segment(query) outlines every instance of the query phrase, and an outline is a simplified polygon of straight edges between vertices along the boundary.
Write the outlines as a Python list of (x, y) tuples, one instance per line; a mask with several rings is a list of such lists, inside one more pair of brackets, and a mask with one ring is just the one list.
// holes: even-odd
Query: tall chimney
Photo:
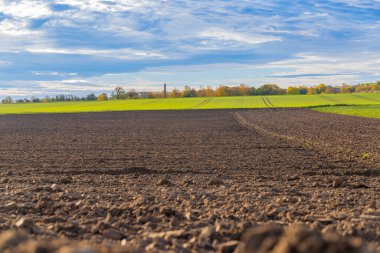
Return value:
[(164, 83), (164, 98), (167, 98), (167, 85), (168, 84)]

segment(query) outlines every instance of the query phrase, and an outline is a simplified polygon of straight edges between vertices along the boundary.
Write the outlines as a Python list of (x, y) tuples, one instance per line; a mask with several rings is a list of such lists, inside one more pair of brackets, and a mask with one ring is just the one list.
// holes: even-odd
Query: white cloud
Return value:
[(21, 97), (37, 95), (41, 94), (40, 91), (34, 89), (22, 88), (0, 88), (0, 96), (4, 97), (7, 96), (14, 96)]
[(168, 57), (158, 52), (142, 51), (143, 50), (124, 49), (119, 49), (101, 50), (97, 50), (82, 48), (84, 49), (70, 48), (48, 48), (30, 47), (25, 49), (25, 51), (37, 54), (50, 54), (83, 55), (87, 55), (105, 57), (121, 59), (130, 60), (136, 60), (146, 58), (165, 59)]
[(156, 5), (157, 1), (145, 0), (138, 0), (140, 1), (130, 0), (109, 1), (95, 0), (86, 1), (80, 0), (57, 0), (56, 3), (59, 4), (65, 4), (77, 7), (81, 9), (81, 10), (97, 12), (117, 12), (135, 10), (147, 8), (147, 7)]
[(31, 30), (28, 28), (29, 23), (25, 21), (21, 20), (14, 20), (6, 19), (0, 22), (0, 37), (1, 35), (2, 34), (8, 36), (17, 37), (31, 35), (36, 35), (40, 34), (40, 32)]
[(364, 8), (376, 9), (380, 9), (380, 0), (330, 0), (328, 1), (333, 2), (340, 3), (355, 7)]
[(32, 71), (32, 74), (35, 76), (55, 76), (59, 77), (70, 76), (76, 76), (79, 74), (75, 73), (65, 73), (50, 71)]
[(292, 59), (283, 61), (273, 62), (265, 65), (262, 67), (281, 68), (293, 68), (293, 71), (276, 73), (279, 75), (294, 75), (317, 74), (345, 74), (349, 73), (353, 75), (360, 75), (363, 73), (370, 75), (376, 75), (380, 66), (380, 59), (378, 55), (370, 52), (364, 53), (366, 52), (355, 55), (338, 55), (308, 54), (298, 54), (295, 59)]
[(203, 31), (199, 34), (202, 37), (208, 38), (212, 38), (220, 41), (231, 42), (236, 42), (246, 44), (258, 44), (276, 41), (281, 41), (281, 38), (273, 36), (260, 35), (260, 34), (255, 35), (236, 32), (234, 31), (229, 31), (217, 28), (213, 28)]
[(2, 12), (7, 15), (9, 15), (16, 18), (39, 18), (48, 16), (52, 14), (52, 13), (46, 1), (28, 0), (24, 0), (12, 1), (6, 0), (1, 2), (0, 3), (0, 12)]

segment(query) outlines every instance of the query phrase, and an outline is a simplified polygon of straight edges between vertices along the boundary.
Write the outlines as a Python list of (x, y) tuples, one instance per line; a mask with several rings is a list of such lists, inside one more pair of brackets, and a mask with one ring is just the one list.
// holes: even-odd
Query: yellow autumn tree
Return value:
[(289, 86), (286, 91), (286, 94), (291, 95), (299, 95), (300, 93), (299, 89), (296, 87)]
[(107, 94), (103, 93), (98, 96), (97, 97), (97, 101), (104, 101), (108, 100), (108, 98)]

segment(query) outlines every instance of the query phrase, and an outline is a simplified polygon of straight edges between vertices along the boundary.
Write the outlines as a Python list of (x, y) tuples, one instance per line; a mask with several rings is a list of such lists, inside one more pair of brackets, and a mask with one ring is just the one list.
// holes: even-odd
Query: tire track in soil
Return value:
[(262, 100), (268, 109), (269, 108), (275, 107), (271, 102), (268, 97), (264, 96), (260, 98), (262, 99)]
[(275, 107), (271, 102), (269, 98), (265, 96), (266, 99), (269, 104), (273, 107)]
[[(357, 150), (353, 147), (337, 147), (336, 145), (324, 142), (315, 141), (307, 140), (299, 136), (295, 136), (291, 135), (278, 133), (274, 131), (269, 130), (250, 121), (240, 112), (235, 112), (234, 114), (235, 118), (241, 125), (245, 127), (253, 130), (268, 138), (273, 138), (281, 141), (285, 140), (286, 142), (294, 144), (304, 148), (308, 150), (317, 150), (321, 153), (325, 155), (332, 155), (332, 154), (337, 156), (350, 154), (352, 156), (349, 160), (358, 164), (369, 165), (373, 165), (373, 160), (369, 160), (363, 159), (357, 154)], [(380, 170), (376, 169), (370, 169), (365, 173), (375, 176), (380, 176)], [(375, 160), (380, 160), (380, 155), (371, 152), (370, 156)]]
[(263, 101), (267, 108), (269, 108), (269, 106), (264, 98), (265, 97), (261, 97), (262, 101)]
[(213, 100), (215, 99), (213, 98), (209, 98), (205, 100), (198, 104), (191, 107), (189, 108), (194, 109), (198, 109), (203, 106), (207, 105), (209, 103)]
[(339, 100), (332, 98), (327, 97), (327, 96), (320, 95), (318, 96), (330, 102), (336, 103), (339, 104), (343, 104), (343, 102)]

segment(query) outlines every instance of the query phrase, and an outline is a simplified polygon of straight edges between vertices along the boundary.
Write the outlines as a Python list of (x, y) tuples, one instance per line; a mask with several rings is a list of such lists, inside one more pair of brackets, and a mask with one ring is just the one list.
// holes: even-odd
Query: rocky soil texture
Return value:
[(319, 113), (304, 109), (265, 109), (233, 111), (174, 111), (5, 116), (0, 116), (0, 252), (239, 252), (380, 252), (380, 177), (379, 152), (380, 121), (369, 119)]

